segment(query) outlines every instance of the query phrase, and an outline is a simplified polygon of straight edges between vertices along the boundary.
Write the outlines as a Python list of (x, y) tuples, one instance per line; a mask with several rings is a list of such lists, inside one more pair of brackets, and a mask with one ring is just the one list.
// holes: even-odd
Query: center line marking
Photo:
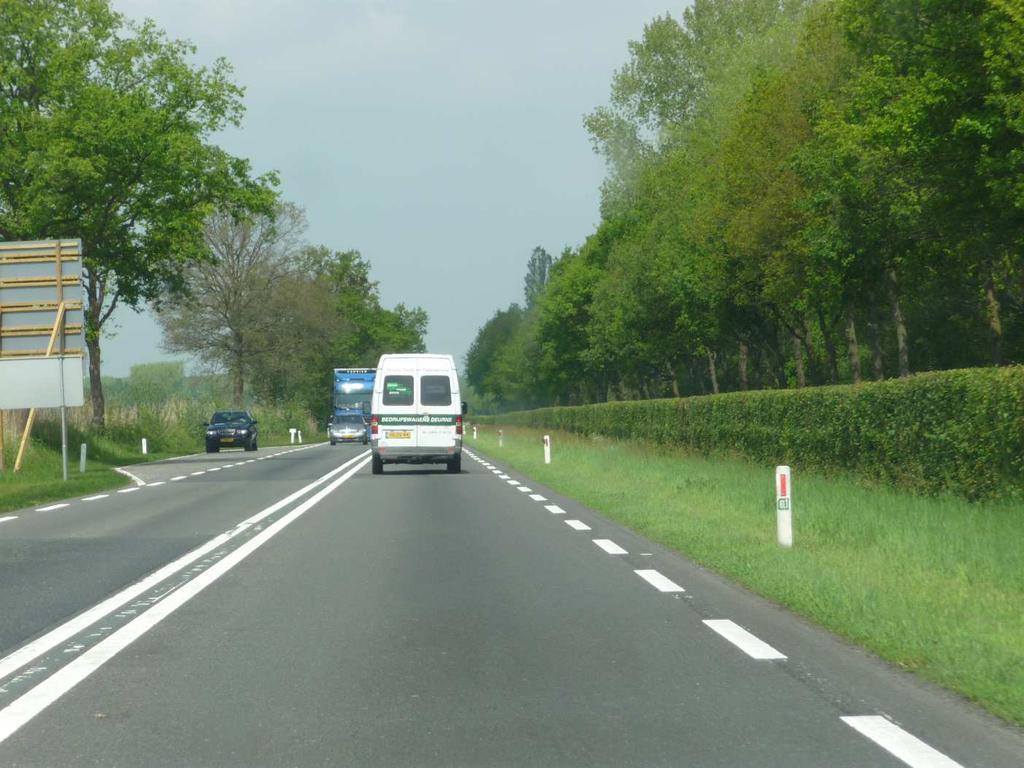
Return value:
[(196, 471), (191, 473), (192, 476), (197, 476), (205, 474), (205, 471)]
[(219, 471), (223, 468), (220, 467), (215, 467), (207, 470), (208, 472), (212, 472)]
[(559, 506), (554, 504), (544, 506), (546, 509), (553, 514), (565, 514), (565, 510)]
[(643, 569), (633, 571), (642, 578), (660, 591), (665, 592), (685, 592), (685, 589), (680, 586), (669, 579), (656, 570), (650, 569)]
[(735, 645), (754, 659), (763, 660), (771, 660), (786, 659), (787, 657), (740, 626), (729, 620), (704, 620), (703, 623), (727, 640)]
[(91, 496), (82, 498), (82, 501), (90, 501), (97, 500), (109, 497), (109, 494), (97, 494)]
[(123, 494), (134, 492), (140, 489), (138, 488), (140, 487), (132, 487), (134, 488), (130, 488), (122, 489), (116, 492)]
[(913, 768), (964, 768), (961, 764), (956, 762), (885, 718), (880, 716), (849, 716), (839, 718), (847, 724)]
[(543, 496), (539, 494), (531, 494), (530, 499), (534, 501), (547, 501), (546, 497)]
[(147, 483), (147, 487), (152, 487), (159, 486), (165, 484), (166, 481), (159, 481), (155, 482)]
[(68, 503), (58, 503), (36, 509), (35, 511), (39, 512), (43, 512), (50, 511), (70, 506)]
[(578, 531), (582, 531), (591, 530), (590, 526), (587, 525), (581, 521), (574, 519), (568, 519), (563, 521), (572, 528)]
[(594, 539), (593, 541), (596, 545), (609, 554), (616, 555), (624, 555), (629, 553), (610, 539)]
[(177, 476), (173, 477), (169, 480), (174, 481), (179, 481), (184, 479), (188, 476), (182, 475)]

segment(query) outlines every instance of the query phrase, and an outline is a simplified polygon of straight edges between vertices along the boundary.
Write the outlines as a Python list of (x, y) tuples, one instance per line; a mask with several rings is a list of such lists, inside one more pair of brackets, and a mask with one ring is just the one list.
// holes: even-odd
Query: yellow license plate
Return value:
[(234, 442), (234, 438), (232, 437), (223, 437), (220, 439), (222, 443), (230, 443)]
[(411, 431), (388, 431), (387, 434), (388, 439), (411, 439)]

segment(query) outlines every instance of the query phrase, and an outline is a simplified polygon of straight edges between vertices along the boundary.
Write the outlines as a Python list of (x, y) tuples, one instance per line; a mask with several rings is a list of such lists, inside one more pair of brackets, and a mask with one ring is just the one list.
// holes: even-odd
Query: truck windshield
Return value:
[(334, 408), (340, 410), (354, 410), (364, 412), (369, 412), (371, 404), (369, 393), (335, 393)]

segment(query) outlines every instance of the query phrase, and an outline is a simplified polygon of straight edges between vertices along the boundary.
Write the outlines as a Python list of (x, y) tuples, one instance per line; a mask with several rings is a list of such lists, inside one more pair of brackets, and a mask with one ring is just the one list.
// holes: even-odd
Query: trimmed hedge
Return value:
[(972, 499), (1024, 498), (1024, 366), (946, 371), (881, 382), (791, 390), (764, 390), (674, 399), (616, 402), (515, 412), (480, 420), (486, 422), (564, 430), (582, 434), (642, 440), (709, 453), (736, 453), (763, 464), (783, 464), (822, 470), (845, 469), (870, 479), (926, 493), (949, 492)]

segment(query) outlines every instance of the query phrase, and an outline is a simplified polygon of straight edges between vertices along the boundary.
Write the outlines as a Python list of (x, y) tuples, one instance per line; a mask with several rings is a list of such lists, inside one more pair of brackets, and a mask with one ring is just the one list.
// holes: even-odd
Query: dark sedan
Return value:
[(214, 413), (210, 421), (206, 425), (205, 445), (208, 453), (217, 452), (223, 447), (242, 447), (248, 451), (256, 451), (258, 446), (258, 437), (257, 422), (248, 411), (223, 411)]

